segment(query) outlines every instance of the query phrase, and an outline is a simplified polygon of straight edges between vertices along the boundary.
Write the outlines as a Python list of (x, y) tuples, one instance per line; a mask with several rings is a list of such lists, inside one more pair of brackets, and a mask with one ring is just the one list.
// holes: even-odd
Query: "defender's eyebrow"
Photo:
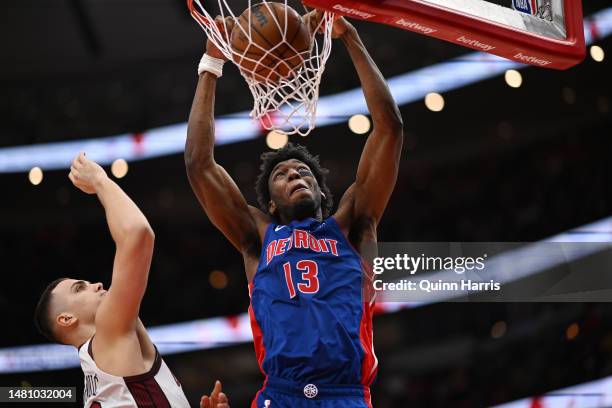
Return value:
[(75, 287), (77, 287), (77, 286), (85, 283), (85, 281), (84, 280), (80, 280), (75, 282), (71, 285), (71, 292), (73, 292), (75, 291)]

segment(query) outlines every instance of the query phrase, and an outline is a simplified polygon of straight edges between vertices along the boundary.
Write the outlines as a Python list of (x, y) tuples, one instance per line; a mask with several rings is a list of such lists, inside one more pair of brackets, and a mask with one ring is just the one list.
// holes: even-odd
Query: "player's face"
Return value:
[(56, 300), (57, 307), (55, 309), (57, 313), (70, 313), (82, 321), (89, 322), (94, 321), (96, 312), (99, 306), (107, 292), (103, 287), (102, 283), (91, 283), (85, 280), (65, 279), (58, 284), (52, 293)]
[(321, 204), (321, 194), (319, 186), (316, 179), (308, 166), (302, 162), (296, 159), (290, 159), (279, 163), (275, 166), (270, 175), (268, 183), (273, 209), (287, 215), (292, 219), (299, 219), (311, 216), (315, 216)]

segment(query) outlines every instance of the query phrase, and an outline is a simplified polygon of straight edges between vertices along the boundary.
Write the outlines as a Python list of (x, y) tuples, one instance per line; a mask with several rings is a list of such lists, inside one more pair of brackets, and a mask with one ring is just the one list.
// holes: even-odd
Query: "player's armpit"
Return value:
[(340, 200), (337, 210), (333, 216), (338, 224), (339, 224), (340, 228), (344, 235), (348, 237), (353, 219), (354, 209), (355, 183), (353, 183), (345, 192)]
[(354, 200), (354, 218), (365, 219), (372, 219), (377, 225), (382, 216), (395, 186), (397, 180), (403, 140), (403, 132), (401, 128), (381, 128), (374, 130), (369, 136), (361, 156), (356, 176)]

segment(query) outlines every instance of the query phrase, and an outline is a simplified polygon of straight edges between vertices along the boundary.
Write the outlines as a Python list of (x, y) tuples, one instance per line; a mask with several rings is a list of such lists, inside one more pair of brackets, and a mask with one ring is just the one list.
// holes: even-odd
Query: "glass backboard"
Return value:
[(471, 48), (525, 63), (547, 68), (566, 69), (584, 60), (585, 50), (581, 0), (359, 0), (303, 0), (306, 5), (326, 9), (353, 18), (383, 23), (407, 30), (449, 41)]

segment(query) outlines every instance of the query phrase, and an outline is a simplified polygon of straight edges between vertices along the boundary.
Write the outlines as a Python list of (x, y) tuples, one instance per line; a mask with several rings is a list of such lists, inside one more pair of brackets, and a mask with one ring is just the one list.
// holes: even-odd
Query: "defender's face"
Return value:
[(292, 159), (278, 163), (274, 168), (269, 176), (268, 185), (270, 194), (272, 210), (276, 210), (286, 213), (293, 214), (300, 213), (301, 208), (307, 209), (314, 212), (320, 208), (321, 202), (321, 192), (317, 181), (309, 167), (304, 163), (296, 159)]
[(107, 292), (103, 287), (102, 283), (92, 283), (83, 280), (65, 279), (58, 284), (52, 291), (54, 297), (55, 309), (57, 314), (64, 313), (70, 313), (82, 321), (89, 322), (94, 321), (96, 312), (105, 295)]

